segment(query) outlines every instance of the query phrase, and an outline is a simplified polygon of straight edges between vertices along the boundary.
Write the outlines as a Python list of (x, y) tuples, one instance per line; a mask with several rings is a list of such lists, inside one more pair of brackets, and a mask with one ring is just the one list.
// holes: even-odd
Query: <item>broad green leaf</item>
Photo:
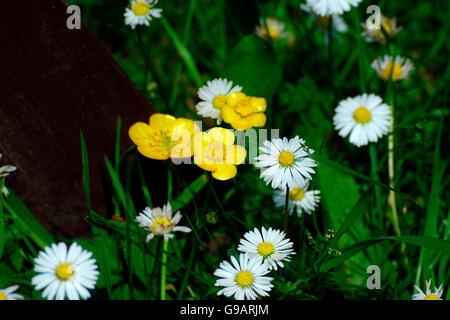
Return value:
[(250, 35), (241, 39), (237, 45), (232, 50), (228, 58), (221, 76), (233, 81), (233, 85), (238, 85), (243, 87), (243, 92), (249, 95), (267, 98), (266, 99), (269, 104), (278, 87), (282, 78), (282, 70), (276, 60), (276, 58), (269, 50), (267, 43), (263, 40), (255, 35)]
[(92, 227), (92, 231), (94, 236), (94, 245), (95, 249), (94, 253), (98, 263), (99, 267), (100, 274), (99, 279), (97, 286), (100, 287), (107, 287), (108, 295), (111, 299), (112, 293), (112, 286), (120, 282), (121, 278), (120, 276), (113, 276), (113, 273), (117, 274), (121, 271), (121, 267), (119, 259), (117, 250), (118, 246), (116, 241), (108, 235), (105, 231), (95, 227)]
[(373, 192), (373, 188), (370, 188), (363, 194), (347, 216), (346, 217), (340, 228), (336, 234), (334, 238), (330, 243), (329, 246), (333, 246), (346, 232), (350, 230), (359, 218), (367, 211)]
[(195, 194), (199, 193), (203, 188), (206, 184), (208, 180), (206, 176), (207, 175), (202, 174), (181, 192), (181, 194), (173, 200), (171, 201), (172, 209), (175, 212), (183, 208), (184, 207), (191, 201)]
[[(319, 162), (318, 173), (318, 177), (321, 193), (322, 204), (328, 213), (330, 221), (330, 225), (336, 230), (341, 231), (339, 244), (344, 247), (356, 241), (360, 241), (368, 238), (370, 233), (368, 229), (361, 220), (357, 221), (357, 216), (362, 214), (360, 206), (356, 205), (360, 197), (359, 188), (355, 180), (352, 176), (344, 174), (329, 166), (323, 165)], [(359, 265), (369, 265), (369, 259), (362, 253), (355, 256), (352, 255), (352, 264)], [(362, 284), (363, 278), (353, 278), (354, 284)], [(349, 268), (350, 274), (356, 271)], [(366, 200), (360, 200), (365, 203)], [(354, 235), (357, 230), (357, 236)], [(352, 230), (349, 229), (351, 225)]]

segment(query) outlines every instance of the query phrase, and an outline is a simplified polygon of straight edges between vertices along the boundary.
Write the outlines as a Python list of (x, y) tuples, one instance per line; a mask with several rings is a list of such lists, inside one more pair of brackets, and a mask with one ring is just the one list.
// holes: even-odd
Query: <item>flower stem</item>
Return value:
[(166, 273), (167, 267), (166, 269), (167, 259), (168, 239), (164, 239), (162, 254), (162, 259), (161, 278), (161, 300), (166, 300)]
[[(162, 254), (161, 281), (161, 300), (166, 300), (166, 284), (167, 262), (168, 238), (167, 240), (164, 236)], [(170, 203), (172, 199), (173, 184), (172, 173), (172, 164), (170, 160), (168, 160), (167, 163), (168, 174), (167, 178), (168, 180), (167, 203)]]
[(285, 207), (284, 224), (284, 232), (287, 233), (288, 215), (288, 211), (289, 193), (289, 188), (287, 184), (286, 186), (286, 190)]
[[(386, 99), (391, 108), (392, 115), (391, 120), (389, 132), (388, 143), (388, 167), (389, 185), (392, 189), (394, 186), (394, 138), (395, 118), (394, 97), (394, 93), (392, 79), (392, 69), (389, 82), (387, 90)], [(401, 235), (398, 219), (397, 209), (396, 205), (395, 192), (390, 188), (388, 199), (388, 204), (391, 208), (392, 214), (392, 221), (394, 229), (397, 235)]]
[[(388, 167), (389, 181), (389, 185), (392, 189), (394, 186), (394, 132), (393, 134), (394, 128), (394, 119), (392, 118), (389, 138), (388, 141)], [(399, 226), (397, 210), (396, 205), (395, 192), (391, 189), (389, 192), (388, 203), (391, 208), (392, 212), (392, 217), (394, 229), (397, 235), (401, 234)]]

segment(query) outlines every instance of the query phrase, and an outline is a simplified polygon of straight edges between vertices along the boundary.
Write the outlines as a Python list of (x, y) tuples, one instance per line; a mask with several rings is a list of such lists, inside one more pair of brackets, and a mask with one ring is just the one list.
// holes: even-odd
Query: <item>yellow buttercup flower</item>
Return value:
[(241, 92), (233, 92), (227, 95), (226, 103), (222, 106), (221, 113), (223, 120), (231, 125), (234, 129), (241, 130), (247, 130), (253, 127), (263, 127), (266, 121), (266, 117), (264, 113), (267, 107), (266, 99), (262, 98), (249, 96)]
[(237, 173), (236, 165), (242, 164), (246, 157), (246, 151), (244, 147), (238, 145), (234, 145), (235, 137), (232, 131), (224, 128), (216, 127), (206, 132), (197, 133), (195, 136), (194, 149), (194, 163), (204, 170), (212, 172), (213, 177), (218, 180), (227, 180), (233, 178)]
[(143, 155), (151, 159), (164, 160), (170, 158), (187, 158), (193, 156), (193, 137), (196, 132), (201, 132), (200, 128), (192, 120), (184, 118), (176, 118), (167, 114), (156, 113), (151, 116), (148, 124), (142, 122), (138, 122), (132, 125), (129, 130), (129, 137), (137, 146), (139, 152)]

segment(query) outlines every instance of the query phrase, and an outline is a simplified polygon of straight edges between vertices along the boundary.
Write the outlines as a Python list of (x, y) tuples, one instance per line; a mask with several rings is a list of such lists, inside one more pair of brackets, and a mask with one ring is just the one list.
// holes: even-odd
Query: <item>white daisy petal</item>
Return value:
[(298, 138), (298, 136), (290, 140), (286, 138), (269, 141), (264, 141), (264, 147), (260, 147), (260, 155), (255, 158), (255, 166), (262, 169), (261, 176), (267, 184), (271, 183), (272, 187), (275, 189), (279, 187), (286, 188), (286, 184), (290, 188), (303, 183), (305, 179), (311, 179), (311, 174), (316, 172), (311, 168), (317, 166), (317, 163), (308, 156), (315, 151), (310, 149), (304, 144), (304, 140)]
[(415, 293), (412, 297), (412, 300), (442, 300), (441, 298), (443, 293), (442, 288), (442, 283), (439, 288), (435, 287), (434, 293), (431, 289), (431, 279), (428, 280), (430, 281), (426, 281), (426, 290), (425, 294), (418, 286), (415, 286), (415, 288), (418, 292), (419, 293)]
[(269, 272), (267, 265), (262, 262), (258, 257), (252, 257), (245, 253), (241, 253), (239, 257), (239, 262), (231, 255), (231, 261), (234, 267), (234, 272), (229, 272), (231, 265), (228, 261), (224, 261), (220, 264), (220, 268), (213, 273), (220, 278), (216, 281), (215, 285), (225, 287), (216, 293), (219, 295), (223, 294), (228, 297), (233, 296), (237, 300), (254, 300), (261, 296), (268, 296), (270, 291), (273, 286), (270, 282), (274, 279), (270, 277), (262, 277), (262, 275)]
[(161, 16), (162, 9), (158, 9), (152, 8), (157, 4), (158, 0), (132, 0), (130, 8), (126, 8), (124, 14), (125, 20), (125, 24), (130, 26), (133, 30), (138, 25), (143, 25), (148, 26), (150, 21), (154, 18), (160, 18)]
[(362, 95), (345, 99), (340, 102), (335, 110), (335, 115), (333, 119), (334, 126), (340, 136), (345, 137), (349, 136), (349, 141), (358, 147), (367, 145), (370, 142), (377, 142), (380, 138), (388, 133), (391, 119), (391, 108), (387, 105), (383, 103), (381, 98), (373, 94), (364, 94)]
[(315, 14), (323, 16), (328, 15), (340, 14), (351, 9), (351, 6), (356, 6), (363, 0), (307, 0), (307, 5), (312, 9)]
[(243, 88), (239, 86), (233, 86), (233, 82), (226, 79), (215, 79), (211, 81), (207, 81), (207, 84), (202, 87), (198, 90), (198, 96), (202, 101), (198, 102), (196, 106), (197, 112), (200, 116), (212, 118), (217, 120), (217, 124), (220, 124), (222, 119), (221, 116), (221, 110), (213, 104), (216, 102), (214, 101), (217, 96), (223, 96), (225, 97), (229, 94), (233, 92), (240, 92)]
[[(12, 285), (14, 286), (7, 287), (3, 289), (0, 289), (0, 300), (23, 300), (24, 298), (23, 296), (15, 292), (19, 289), (19, 286), (17, 285)], [(0, 156), (1, 158), (1, 154)]]
[(70, 300), (78, 300), (80, 296), (87, 299), (90, 295), (86, 288), (94, 289), (99, 273), (96, 269), (98, 268), (95, 259), (91, 258), (92, 253), (84, 250), (77, 243), (73, 243), (68, 250), (66, 244), (61, 242), (45, 248), (44, 251), (39, 252), (38, 256), (35, 260), (35, 266), (34, 270), (38, 273), (33, 277), (32, 282), (36, 290), (43, 290), (42, 296), (50, 300), (62, 300), (66, 298)]
[(151, 209), (147, 207), (136, 217), (136, 221), (139, 222), (139, 226), (145, 229), (151, 233), (145, 238), (147, 242), (154, 238), (154, 236), (162, 236), (166, 239), (172, 238), (174, 232), (191, 232), (190, 228), (178, 225), (182, 217), (182, 215), (178, 212), (172, 217), (172, 208), (170, 204), (164, 205), (162, 209), (159, 207)]
[[(263, 39), (267, 39), (268, 34), (272, 40), (275, 41), (279, 40), (279, 39), (284, 37), (287, 35), (284, 31), (284, 23), (274, 18), (269, 18), (265, 19), (265, 23), (263, 18), (260, 19), (260, 24), (256, 26), (256, 28), (255, 33), (260, 37)], [(267, 24), (267, 29), (266, 27)]]
[(260, 262), (267, 266), (268, 270), (274, 269), (277, 270), (278, 266), (283, 266), (282, 261), (288, 261), (291, 255), (295, 254), (292, 249), (293, 244), (289, 239), (285, 239), (285, 234), (279, 230), (275, 230), (271, 228), (267, 230), (262, 226), (261, 231), (256, 228), (252, 231), (246, 232), (237, 249), (242, 252), (247, 254), (252, 258), (257, 258), (246, 266), (250, 269), (260, 267)]
[(412, 62), (409, 60), (399, 56), (398, 55), (394, 61), (392, 56), (385, 55), (384, 57), (380, 57), (373, 61), (371, 65), (372, 69), (374, 69), (378, 76), (385, 81), (389, 81), (392, 76), (392, 81), (399, 81), (408, 78), (411, 72), (414, 68)]

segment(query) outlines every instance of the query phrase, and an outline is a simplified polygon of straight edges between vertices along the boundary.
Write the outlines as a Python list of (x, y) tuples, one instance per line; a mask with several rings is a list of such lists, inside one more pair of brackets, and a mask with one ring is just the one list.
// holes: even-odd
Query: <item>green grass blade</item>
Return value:
[[(441, 165), (440, 156), (440, 146), (443, 127), (443, 118), (441, 118), (435, 144), (435, 148), (433, 158), (432, 177), (431, 188), (427, 205), (426, 217), (425, 221), (424, 236), (429, 237), (435, 237), (437, 232), (440, 199), (445, 171), (445, 164)], [(430, 250), (422, 249), (420, 253), (416, 277), (416, 284), (419, 284), (421, 273), (422, 271), (424, 279), (430, 278), (430, 272), (429, 268), (431, 257)]]
[(404, 242), (424, 248), (441, 252), (447, 255), (450, 255), (450, 241), (434, 238), (415, 236), (394, 236), (390, 237), (380, 237), (367, 240), (353, 244), (343, 249), (341, 255), (335, 258), (329, 260), (322, 264), (319, 271), (324, 272), (341, 264), (348, 259), (359, 252), (366, 249), (371, 246), (379, 242), (387, 240), (392, 240), (397, 241)]
[(4, 211), (3, 200), (3, 190), (5, 181), (5, 177), (1, 177), (0, 180), (0, 260), (1, 260), (3, 253), (4, 245), (6, 241), (5, 227), (6, 223), (6, 219)]
[(82, 158), (82, 179), (83, 187), (88, 208), (89, 211), (91, 211), (91, 201), (90, 184), (90, 180), (89, 165), (87, 148), (84, 137), (82, 131), (80, 131), (81, 156)]
[(112, 295), (111, 273), (109, 267), (109, 263), (104, 253), (109, 251), (107, 244), (109, 242), (109, 238), (106, 232), (96, 227), (92, 227), (92, 231), (94, 239), (94, 243), (96, 255), (100, 271), (100, 275), (103, 279), (105, 283), (109, 298), (111, 299)]
[(197, 86), (201, 87), (203, 82), (201, 79), (199, 72), (197, 68), (194, 60), (191, 54), (187, 48), (171, 26), (163, 15), (160, 20), (170, 38), (171, 38), (180, 56), (184, 62), (189, 73), (192, 78)]
[(18, 196), (9, 188), (9, 193), (8, 197), (4, 201), (5, 208), (8, 210), (15, 220), (16, 224), (19, 220), (25, 229), (26, 228), (30, 233), (26, 234), (41, 248), (43, 248), (53, 242), (53, 237), (42, 225), (39, 221), (30, 211)]
[(187, 187), (182, 191), (180, 195), (170, 202), (172, 206), (173, 211), (175, 212), (183, 208), (184, 207), (191, 201), (195, 194), (199, 193), (207, 183), (208, 180), (205, 174), (202, 174)]

